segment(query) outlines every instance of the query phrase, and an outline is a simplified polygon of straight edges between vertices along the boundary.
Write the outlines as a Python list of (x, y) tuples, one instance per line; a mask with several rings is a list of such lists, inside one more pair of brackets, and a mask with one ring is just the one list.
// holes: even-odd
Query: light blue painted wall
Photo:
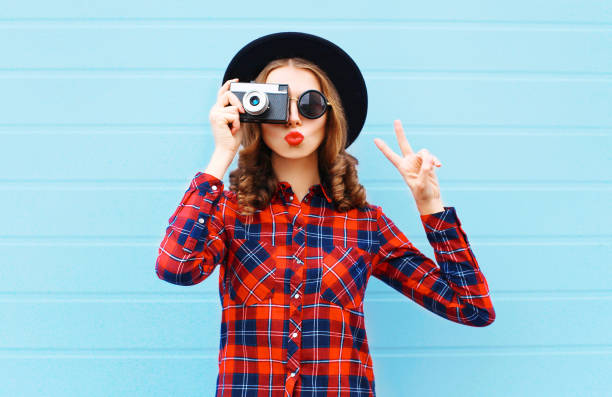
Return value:
[(205, 169), (214, 145), (207, 118), (227, 63), (240, 47), (259, 35), (294, 29), (324, 36), (344, 48), (362, 68), (371, 97), (365, 130), (349, 151), (360, 159), (359, 173), (371, 201), (381, 205), (417, 247), (433, 259), (410, 192), (395, 169), (372, 143), (379, 136), (399, 152), (392, 123), (400, 117), (413, 149), (427, 148), (445, 164), (437, 172), (445, 205), (454, 205), (489, 284), (498, 319), (489, 327), (475, 328), (444, 321), (372, 277), (365, 297), (366, 324), (379, 396), (605, 396), (612, 389), (612, 288), (612, 178), (612, 2), (567, 0), (495, 2), (471, 0), (459, 2), (339, 1), (299, 8), (295, 2), (271, 1), (251, 9), (253, 2), (156, 1), (50, 2), (39, 1), (4, 2), (0, 10), (0, 184), (3, 227), (0, 238), (0, 396), (211, 396), (214, 392), (219, 334), (218, 271), (195, 287), (180, 287), (160, 281), (153, 272), (157, 249), (169, 217), (194, 174)]

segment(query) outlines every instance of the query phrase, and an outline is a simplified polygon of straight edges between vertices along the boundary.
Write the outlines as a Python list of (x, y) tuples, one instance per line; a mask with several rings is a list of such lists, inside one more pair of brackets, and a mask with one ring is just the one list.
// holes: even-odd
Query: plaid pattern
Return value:
[(198, 172), (192, 180), (179, 205), (171, 216), (158, 252), (156, 274), (162, 280), (184, 286), (200, 283), (219, 265), (219, 291), (222, 308), (216, 396), (285, 397), (289, 396), (346, 397), (375, 396), (375, 383), (364, 323), (363, 299), (369, 275), (373, 275), (426, 309), (448, 320), (475, 327), (483, 327), (493, 323), (495, 316), (487, 283), (479, 267), (453, 207), (445, 207), (444, 211), (421, 216), (426, 235), (433, 248), (438, 265), (418, 251), (378, 206), (373, 205), (343, 213), (335, 210), (332, 202), (322, 185), (313, 185), (301, 204), (287, 182), (279, 182), (277, 191), (268, 207), (250, 216), (241, 216), (237, 211), (237, 198), (234, 192), (224, 190), (223, 182), (210, 174)]

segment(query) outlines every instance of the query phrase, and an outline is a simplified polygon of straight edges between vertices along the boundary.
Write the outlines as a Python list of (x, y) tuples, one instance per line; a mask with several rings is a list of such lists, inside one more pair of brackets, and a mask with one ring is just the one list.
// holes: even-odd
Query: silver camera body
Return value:
[(288, 122), (289, 99), (288, 88), (288, 84), (264, 83), (255, 83), (235, 82), (230, 84), (230, 92), (234, 93), (240, 101), (246, 112), (238, 114), (240, 122), (273, 123), (279, 124)]

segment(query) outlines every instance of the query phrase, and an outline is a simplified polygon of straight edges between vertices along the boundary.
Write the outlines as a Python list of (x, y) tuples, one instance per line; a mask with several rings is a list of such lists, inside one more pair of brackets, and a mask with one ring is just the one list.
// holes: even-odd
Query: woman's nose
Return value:
[(288, 124), (292, 124), (301, 125), (301, 121), (300, 116), (297, 105), (297, 100), (291, 99), (290, 98), (289, 113)]

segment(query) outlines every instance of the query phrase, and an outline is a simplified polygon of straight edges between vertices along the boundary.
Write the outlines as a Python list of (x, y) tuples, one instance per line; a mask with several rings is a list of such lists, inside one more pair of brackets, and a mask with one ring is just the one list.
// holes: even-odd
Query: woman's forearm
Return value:
[(207, 167), (204, 172), (211, 175), (215, 176), (219, 179), (223, 179), (223, 177), (233, 160), (235, 153), (227, 152), (228, 151), (215, 150), (212, 155), (209, 163)]

